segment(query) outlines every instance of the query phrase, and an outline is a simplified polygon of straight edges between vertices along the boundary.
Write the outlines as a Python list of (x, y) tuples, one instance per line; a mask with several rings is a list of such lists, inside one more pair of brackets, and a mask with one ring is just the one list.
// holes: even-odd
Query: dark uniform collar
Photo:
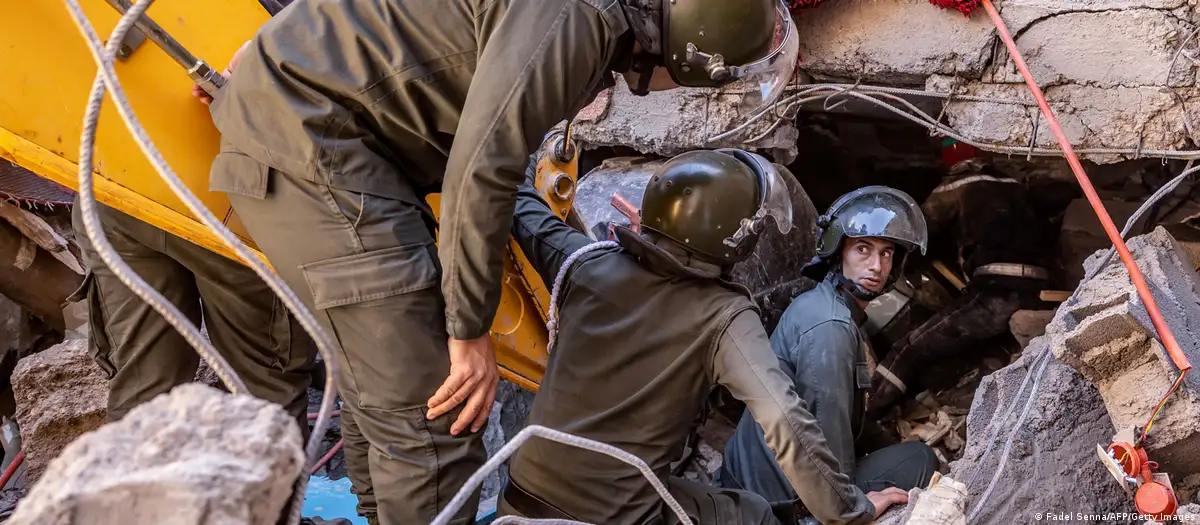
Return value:
[(864, 309), (859, 306), (855, 297), (848, 291), (838, 285), (836, 279), (831, 275), (824, 281), (831, 286), (832, 286), (838, 298), (849, 310), (856, 325), (861, 328), (867, 320), (867, 315)]
[(746, 287), (728, 280), (722, 267), (713, 263), (696, 257), (669, 239), (661, 238), (654, 240), (633, 231), (625, 226), (616, 225), (614, 231), (616, 240), (628, 252), (639, 259), (642, 265), (652, 270), (717, 281), (723, 285), (753, 299), (753, 294)]

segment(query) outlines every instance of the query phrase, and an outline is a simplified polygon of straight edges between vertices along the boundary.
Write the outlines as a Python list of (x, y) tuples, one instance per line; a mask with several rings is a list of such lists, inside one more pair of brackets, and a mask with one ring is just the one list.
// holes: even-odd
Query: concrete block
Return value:
[(1052, 310), (1019, 310), (1013, 314), (1009, 321), (1010, 331), (1023, 349), (1034, 338), (1043, 335), (1047, 326), (1056, 313)]
[[(1132, 510), (1132, 505), (1096, 456), (1095, 445), (1108, 443), (1115, 431), (1097, 389), (1072, 368), (1052, 359), (1041, 369), (1042, 360), (1057, 339), (1055, 319), (1048, 327), (1046, 335), (1034, 338), (1016, 362), (984, 378), (977, 389), (967, 420), (967, 444), (961, 459), (951, 463), (950, 477), (967, 483), (969, 494), (968, 513), (981, 503), (981, 509), (971, 524), (995, 524), (1036, 523), (1039, 512), (1087, 512)], [(1012, 441), (1002, 471), (1000, 465), (1009, 437)], [(999, 476), (986, 500), (982, 498), (999, 470)], [(1037, 384), (1036, 397), (1027, 405), (1032, 387)]]
[(179, 525), (275, 525), (292, 492), (293, 485), (305, 462), (299, 430), (290, 416), (278, 405), (248, 396), (232, 396), (201, 384), (185, 384), (131, 411), (124, 419), (88, 433), (66, 447), (20, 504), (9, 523), (13, 525), (157, 525), (167, 523)]
[[(1056, 358), (1072, 366), (1099, 390), (1113, 424), (1118, 428), (1143, 425), (1160, 399), (1177, 379), (1179, 372), (1158, 340), (1154, 327), (1122, 264), (1115, 259), (1094, 278), (1080, 285), (1073, 296), (1060, 307), (1060, 319), (1066, 329), (1061, 342), (1053, 347)], [(1148, 234), (1131, 239), (1127, 244), (1146, 280), (1159, 308), (1186, 356), (1193, 362), (1200, 361), (1200, 343), (1188, 335), (1200, 328), (1200, 281), (1190, 263), (1181, 259), (1182, 250), (1166, 230), (1160, 227)], [(1200, 380), (1188, 376), (1181, 387), (1168, 401), (1157, 417), (1146, 443), (1148, 454), (1169, 473), (1180, 476), (1200, 470), (1200, 396)], [(1099, 262), (1097, 253), (1084, 264), (1089, 270)]]
[(40, 353), (31, 355), (19, 361), (12, 375), (12, 381), (16, 407), (15, 417), (20, 426), (28, 479), (32, 483), (40, 477), (48, 464), (71, 442), (84, 433), (98, 428), (105, 423), (108, 386), (106, 374), (88, 357), (87, 339), (70, 339)]

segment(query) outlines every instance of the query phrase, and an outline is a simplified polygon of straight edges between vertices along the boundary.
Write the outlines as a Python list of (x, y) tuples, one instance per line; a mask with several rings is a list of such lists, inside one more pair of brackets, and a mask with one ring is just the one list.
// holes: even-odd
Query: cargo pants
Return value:
[[(341, 420), (348, 474), (359, 501), (358, 512), (381, 525), (423, 525), (432, 521), (487, 458), (481, 431), (450, 436), (450, 428), (463, 406), (433, 420), (426, 420), (427, 401), (449, 374), (450, 367), (441, 283), (441, 269), (434, 238), (420, 208), (413, 204), (318, 184), (275, 170), (241, 153), (224, 149), (212, 167), (213, 190), (226, 192), (239, 218), (277, 271), (334, 339), (340, 372), (336, 379), (343, 404)], [(451, 523), (473, 524), (480, 494), (478, 488)]]
[[(146, 282), (176, 306), (196, 326), (202, 319), (212, 343), (243, 381), (251, 395), (282, 405), (297, 418), (303, 437), (307, 440), (307, 391), (316, 354), (314, 344), (284, 308), (281, 301), (250, 268), (103, 204), (98, 209), (102, 229), (120, 257)], [(70, 301), (88, 300), (89, 353), (109, 378), (108, 420), (117, 421), (138, 405), (195, 379), (201, 357), (159, 313), (132, 292), (101, 259), (87, 236), (77, 196), (72, 215), (75, 236), (89, 269), (83, 284)]]

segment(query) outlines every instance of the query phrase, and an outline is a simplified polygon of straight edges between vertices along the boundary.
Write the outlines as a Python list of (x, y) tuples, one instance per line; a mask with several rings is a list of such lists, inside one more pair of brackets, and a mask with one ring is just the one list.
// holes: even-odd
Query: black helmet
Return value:
[(669, 238), (687, 248), (726, 266), (735, 264), (753, 253), (767, 216), (773, 217), (776, 227), (785, 234), (791, 229), (791, 200), (787, 187), (771, 162), (759, 155), (742, 150), (741, 149), (698, 150), (676, 156), (659, 167), (651, 178), (644, 191), (641, 210), (641, 228)]
[(680, 86), (695, 87), (720, 87), (742, 79), (753, 89), (747, 96), (753, 104), (768, 105), (776, 100), (794, 73), (799, 55), (798, 34), (788, 8), (781, 0), (620, 0), (635, 35), (648, 56), (638, 60), (645, 69), (641, 70), (643, 86), (634, 89), (635, 93), (645, 94), (651, 64), (665, 66), (674, 82)]
[(854, 283), (844, 282), (859, 299), (869, 300), (889, 291), (901, 273), (908, 253), (918, 249), (923, 256), (927, 251), (928, 237), (926, 222), (918, 204), (905, 192), (885, 186), (867, 186), (843, 195), (832, 204), (826, 213), (818, 218), (819, 235), (816, 256), (803, 273), (809, 277), (820, 280), (829, 272), (836, 272), (840, 276), (840, 251), (843, 239), (868, 237), (885, 239), (893, 242), (901, 253), (900, 263), (894, 266), (883, 292), (871, 292)]

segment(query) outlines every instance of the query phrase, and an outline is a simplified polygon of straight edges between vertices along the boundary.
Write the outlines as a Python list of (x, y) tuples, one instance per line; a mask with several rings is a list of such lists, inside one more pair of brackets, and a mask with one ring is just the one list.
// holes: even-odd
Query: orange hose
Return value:
[(996, 27), (1001, 37), (1060, 145), (1078, 181), (1108, 236), (1113, 243), (1168, 353), (1177, 367), (1182, 371), (1191, 370), (1191, 364), (1180, 348), (1172, 332), (1165, 322), (1142, 274), (1134, 261), (1117, 228), (1099, 198), (1073, 149), (1021, 55), (1004, 22), (990, 0), (982, 0), (982, 4)]
[(9, 481), (23, 462), (24, 457), (23, 448), (17, 454), (12, 462), (0, 477), (0, 488), (6, 486)]

